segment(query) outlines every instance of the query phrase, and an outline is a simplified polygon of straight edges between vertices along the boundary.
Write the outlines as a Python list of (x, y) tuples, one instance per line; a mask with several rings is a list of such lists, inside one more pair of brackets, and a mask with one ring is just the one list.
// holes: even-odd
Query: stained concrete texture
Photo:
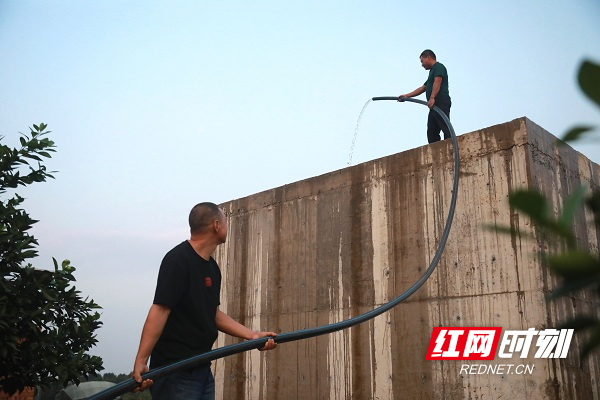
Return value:
[[(544, 299), (558, 282), (541, 264), (542, 255), (553, 250), (541, 239), (538, 229), (525, 217), (508, 207), (508, 194), (518, 188), (534, 188), (548, 196), (556, 213), (567, 196), (580, 185), (599, 189), (600, 167), (568, 146), (555, 147), (555, 137), (526, 118), (519, 119), (459, 136), (460, 180), (457, 208), (448, 243), (436, 271), (417, 293), (391, 311), (365, 323), (340, 332), (281, 345), (273, 352), (247, 352), (214, 362), (218, 399), (599, 399), (600, 356), (597, 352), (585, 360), (579, 360), (580, 337), (573, 337), (567, 358), (536, 359), (532, 350), (526, 358), (496, 359), (477, 364), (533, 366), (533, 371), (469, 374), (462, 368), (474, 362), (453, 360), (424, 360), (434, 327), (501, 327), (505, 330), (546, 329), (580, 312), (599, 313), (589, 292), (550, 303)], [(229, 239), (215, 254), (223, 273), (222, 309), (253, 329), (289, 332), (344, 320), (384, 304), (408, 288), (429, 265), (445, 225), (453, 181), (453, 149), (451, 141), (442, 141), (221, 204), (229, 220)], [(591, 215), (581, 213), (574, 224), (580, 246), (598, 252), (599, 237)], [(502, 234), (486, 228), (490, 223), (519, 229), (520, 234)], [(237, 339), (220, 335), (217, 346), (235, 343)]]

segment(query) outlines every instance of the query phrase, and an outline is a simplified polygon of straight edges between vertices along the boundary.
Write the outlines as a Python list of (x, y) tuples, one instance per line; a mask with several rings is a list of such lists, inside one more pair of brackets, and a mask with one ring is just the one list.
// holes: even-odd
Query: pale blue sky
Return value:
[[(578, 64), (586, 57), (600, 62), (600, 7), (598, 1), (439, 1), (417, 2), (387, 1), (307, 1), (290, 3), (278, 1), (160, 1), (0, 0), (0, 134), (12, 143), (34, 123), (46, 122), (59, 149), (47, 167), (58, 172), (55, 180), (22, 191), (31, 216), (42, 221), (33, 230), (41, 245), (37, 267), (51, 267), (50, 257), (69, 258), (77, 268), (78, 288), (104, 306), (99, 346), (92, 351), (104, 358), (106, 372), (129, 373), (147, 310), (151, 304), (158, 267), (163, 254), (188, 235), (186, 225), (188, 210), (200, 200), (219, 203), (346, 167), (358, 116), (365, 102), (373, 96), (399, 95), (419, 87), (427, 77), (417, 58), (423, 49), (432, 48), (447, 67), (453, 104), (451, 118), (458, 135), (526, 116), (558, 137), (576, 122), (600, 125), (600, 110), (584, 98), (574, 82)], [(352, 156), (352, 165), (426, 144), (426, 108), (412, 103), (379, 102), (370, 104), (364, 114)], [(575, 146), (595, 162), (600, 162), (600, 142)]]

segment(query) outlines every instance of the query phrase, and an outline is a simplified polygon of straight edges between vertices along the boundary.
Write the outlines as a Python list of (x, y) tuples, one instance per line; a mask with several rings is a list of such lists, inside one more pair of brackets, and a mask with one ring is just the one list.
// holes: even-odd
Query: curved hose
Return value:
[[(371, 319), (391, 309), (406, 299), (419, 289), (427, 280), (433, 272), (440, 259), (448, 237), (454, 215), (457, 199), (459, 176), (459, 152), (457, 139), (453, 128), (448, 118), (438, 107), (434, 106), (433, 110), (441, 116), (449, 128), (454, 150), (454, 177), (451, 200), (445, 227), (437, 249), (429, 266), (422, 275), (411, 287), (394, 299), (379, 307), (360, 315), (347, 320), (327, 325), (280, 334), (273, 338), (277, 344), (294, 341), (327, 334), (351, 327)], [(142, 379), (157, 379), (183, 369), (210, 362), (210, 361), (246, 351), (263, 347), (269, 338), (265, 337), (222, 347), (175, 363), (152, 370), (142, 375)], [(133, 390), (140, 385), (132, 378), (131, 378), (88, 398), (88, 400), (108, 400)], [(398, 97), (388, 96), (384, 97), (373, 97), (372, 101), (389, 100), (397, 101)], [(409, 98), (404, 98), (400, 101), (407, 101), (427, 105), (425, 101)]]

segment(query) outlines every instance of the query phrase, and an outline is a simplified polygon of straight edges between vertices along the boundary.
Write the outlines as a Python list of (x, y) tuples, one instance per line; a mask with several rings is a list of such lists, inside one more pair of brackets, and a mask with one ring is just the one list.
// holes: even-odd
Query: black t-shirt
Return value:
[(166, 254), (161, 264), (157, 282), (154, 303), (169, 307), (171, 311), (163, 331), (153, 350), (149, 367), (154, 368), (191, 357), (211, 350), (218, 333), (216, 322), (216, 312), (220, 302), (221, 272), (216, 262), (212, 257), (207, 261), (197, 254), (188, 241), (184, 241)]

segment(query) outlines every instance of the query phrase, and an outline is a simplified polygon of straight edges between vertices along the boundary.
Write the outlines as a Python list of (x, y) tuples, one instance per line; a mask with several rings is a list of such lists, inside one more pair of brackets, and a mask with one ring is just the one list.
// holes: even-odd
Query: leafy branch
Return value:
[(102, 359), (85, 353), (97, 342), (95, 332), (101, 325), (98, 304), (87, 298), (82, 298), (81, 293), (72, 285), (76, 280), (74, 276), (75, 269), (67, 259), (60, 264), (53, 258), (54, 270), (36, 269), (27, 261), (37, 256), (37, 240), (28, 232), (37, 221), (32, 219), (22, 207), (24, 198), (15, 193), (12, 197), (7, 198), (8, 189), (15, 189), (54, 177), (43, 164), (44, 159), (50, 158), (55, 149), (55, 143), (48, 138), (45, 123), (30, 127), (30, 133), (20, 136), (20, 147), (12, 148), (1, 143), (4, 137), (0, 138), (0, 389), (11, 394), (28, 387), (48, 385), (58, 381), (64, 386), (71, 382), (79, 383), (81, 378), (102, 369)]
[[(597, 189), (591, 193), (581, 186), (565, 199), (560, 215), (554, 219), (550, 212), (550, 204), (544, 195), (532, 190), (519, 190), (510, 194), (509, 199), (510, 206), (528, 216), (537, 226), (544, 239), (557, 238), (566, 245), (566, 250), (560, 253), (545, 256), (543, 260), (551, 272), (560, 278), (560, 282), (548, 299), (552, 300), (565, 296), (571, 296), (584, 290), (590, 290), (596, 295), (596, 302), (600, 297), (600, 259), (598, 255), (577, 247), (576, 236), (573, 230), (573, 222), (576, 215), (586, 207), (593, 213), (596, 230), (600, 232), (600, 193)], [(597, 315), (579, 315), (560, 324), (560, 328), (571, 328), (578, 332), (588, 331), (589, 335), (581, 350), (582, 358), (600, 346), (600, 320)], [(585, 61), (581, 64), (578, 74), (578, 84), (585, 95), (595, 104), (600, 107), (600, 65), (590, 61)], [(570, 129), (562, 138), (562, 143), (576, 141), (589, 134), (597, 128), (593, 126), (579, 125)]]

